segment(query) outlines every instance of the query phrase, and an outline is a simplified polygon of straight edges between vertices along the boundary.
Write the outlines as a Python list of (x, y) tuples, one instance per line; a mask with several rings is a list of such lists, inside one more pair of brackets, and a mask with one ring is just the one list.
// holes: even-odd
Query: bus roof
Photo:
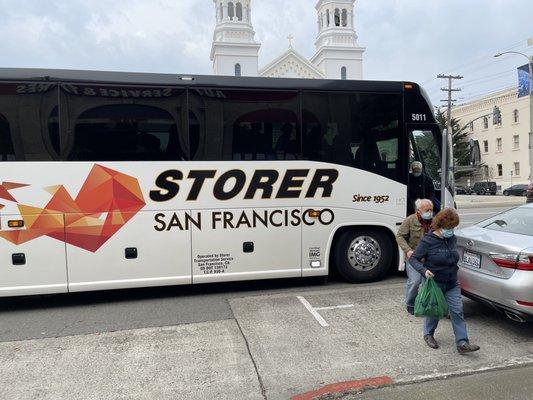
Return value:
[[(54, 69), (8, 68), (0, 68), (0, 81), (20, 81), (24, 80), (43, 81), (106, 83), (141, 85), (178, 85), (184, 87), (224, 87), (270, 89), (297, 89), (343, 91), (386, 92), (404, 92), (404, 82), (384, 81), (327, 80), (323, 79), (276, 78), (223, 76), (146, 73), (101, 71)], [(413, 83), (413, 87), (419, 86)]]

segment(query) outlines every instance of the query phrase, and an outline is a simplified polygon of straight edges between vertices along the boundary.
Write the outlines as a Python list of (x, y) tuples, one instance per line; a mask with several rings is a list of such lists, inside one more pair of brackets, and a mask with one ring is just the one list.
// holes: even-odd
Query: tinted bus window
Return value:
[(299, 96), (297, 92), (237, 90), (191, 89), (189, 93), (190, 112), (195, 117), (190, 121), (191, 143), (198, 143), (197, 150), (193, 156), (193, 160), (292, 160), (301, 159), (301, 141), (299, 117)]
[(15, 158), (14, 150), (11, 135), (9, 123), (5, 117), (0, 114), (0, 161), (13, 161)]
[(20, 83), (0, 83), (0, 149), (2, 159), (22, 161), (50, 161), (60, 159), (51, 142), (50, 127), (57, 133), (58, 129), (57, 120), (54, 127), (50, 122), (49, 117), (58, 106), (58, 94), (57, 83), (44, 83), (22, 82)]
[(186, 97), (183, 90), (159, 88), (130, 88), (110, 86), (62, 85), (62, 94), (67, 100), (68, 111), (64, 125), (68, 126), (68, 133), (65, 158), (74, 161), (137, 161), (184, 160), (188, 158), (188, 143), (184, 121), (186, 120), (184, 104)]
[(401, 95), (360, 93), (356, 94), (316, 93), (303, 93), (303, 106), (304, 156), (309, 160), (328, 162), (359, 168), (396, 180), (404, 181), (406, 173), (401, 164), (405, 164), (401, 157), (407, 140), (403, 138), (401, 117), (402, 113), (402, 106)]

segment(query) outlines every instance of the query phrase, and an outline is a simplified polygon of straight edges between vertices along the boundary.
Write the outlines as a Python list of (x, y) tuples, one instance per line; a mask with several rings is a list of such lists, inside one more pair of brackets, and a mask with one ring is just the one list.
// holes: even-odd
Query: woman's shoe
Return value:
[(458, 349), (459, 354), (464, 354), (477, 351), (481, 348), (479, 346), (470, 344), (471, 343), (466, 342), (466, 343), (457, 346), (457, 351)]
[(428, 346), (433, 349), (438, 349), (439, 347), (439, 345), (433, 336), (434, 335), (425, 335), (424, 338), (425, 341)]

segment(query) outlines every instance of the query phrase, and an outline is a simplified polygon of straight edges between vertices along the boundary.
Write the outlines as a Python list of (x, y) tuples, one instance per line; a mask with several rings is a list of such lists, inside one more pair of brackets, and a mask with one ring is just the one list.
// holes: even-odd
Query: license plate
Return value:
[(464, 251), (463, 256), (463, 264), (468, 267), (479, 269), (481, 268), (481, 255), (467, 251)]

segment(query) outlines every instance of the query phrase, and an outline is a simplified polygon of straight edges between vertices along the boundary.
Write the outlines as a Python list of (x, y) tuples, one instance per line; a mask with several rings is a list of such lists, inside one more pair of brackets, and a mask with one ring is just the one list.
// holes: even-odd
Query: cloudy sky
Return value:
[[(209, 57), (215, 14), (213, 0), (0, 0), (0, 67), (37, 67), (208, 74), (212, 71)], [(458, 85), (464, 89), (458, 96), (459, 101), (465, 101), (485, 93), (514, 85), (516, 80), (516, 67), (526, 63), (525, 58), (510, 55), (496, 60), (491, 56), (498, 51), (512, 50), (533, 54), (533, 48), (527, 48), (527, 39), (533, 36), (532, 16), (533, 0), (356, 0), (356, 26), (360, 45), (366, 47), (364, 66), (365, 79), (392, 80), (412, 80), (424, 85), (436, 103), (443, 97), (439, 90), (442, 84), (434, 77), (440, 73), (462, 74), (466, 78)], [(287, 37), (290, 32), (295, 38), (294, 47), (306, 57), (313, 56), (317, 28), (315, 8), (316, 0), (252, 0), (252, 14), (257, 40), (261, 42), (260, 65), (265, 64), (287, 49)]]

